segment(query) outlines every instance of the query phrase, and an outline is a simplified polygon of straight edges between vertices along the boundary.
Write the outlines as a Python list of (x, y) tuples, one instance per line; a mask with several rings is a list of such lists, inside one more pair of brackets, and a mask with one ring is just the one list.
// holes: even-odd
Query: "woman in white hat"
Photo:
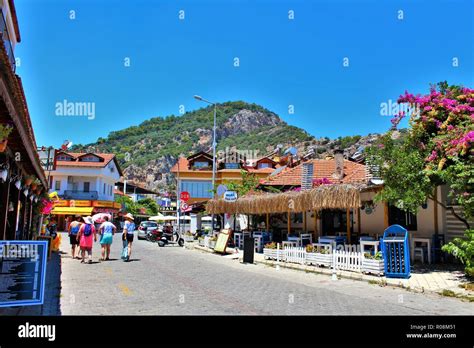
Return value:
[(92, 218), (92, 217), (88, 216), (83, 218), (84, 222), (81, 226), (77, 235), (77, 239), (80, 241), (79, 243), (81, 251), (82, 260), (81, 263), (85, 263), (85, 253), (87, 250), (88, 256), (88, 264), (92, 263), (92, 251), (93, 241), (97, 241), (96, 232)]
[(128, 249), (127, 256), (124, 260), (124, 261), (128, 262), (130, 259), (132, 247), (132, 242), (133, 244), (135, 226), (134, 222), (134, 218), (132, 214), (129, 213), (124, 216), (125, 220), (122, 239), (128, 243), (126, 244)]

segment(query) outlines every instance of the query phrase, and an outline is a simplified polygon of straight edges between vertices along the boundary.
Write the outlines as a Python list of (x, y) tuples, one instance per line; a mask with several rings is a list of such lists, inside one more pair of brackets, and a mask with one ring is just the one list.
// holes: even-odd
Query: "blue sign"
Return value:
[(237, 192), (233, 191), (226, 191), (224, 194), (224, 200), (229, 202), (233, 202), (237, 200), (238, 196), (237, 197)]
[(47, 260), (48, 241), (0, 241), (0, 307), (36, 305), (42, 305), (44, 301), (45, 280)]

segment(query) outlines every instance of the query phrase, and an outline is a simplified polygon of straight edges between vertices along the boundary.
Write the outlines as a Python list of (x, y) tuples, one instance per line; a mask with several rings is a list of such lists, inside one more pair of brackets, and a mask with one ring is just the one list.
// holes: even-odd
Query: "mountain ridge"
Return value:
[[(106, 138), (100, 138), (94, 143), (73, 145), (71, 151), (115, 153), (127, 179), (141, 184), (150, 189), (157, 191), (168, 191), (174, 189), (174, 181), (169, 171), (180, 155), (186, 156), (197, 151), (210, 151), (212, 147), (213, 105), (187, 112), (180, 116), (153, 117), (137, 125), (110, 132)], [(257, 104), (240, 101), (231, 101), (217, 104), (217, 150), (235, 149), (252, 153), (257, 153), (262, 156), (271, 151), (279, 144), (285, 147), (296, 147), (300, 155), (312, 150), (317, 158), (331, 155), (335, 148), (352, 146), (350, 150), (344, 152), (350, 157), (356, 150), (358, 144), (361, 140), (370, 140), (370, 134), (366, 137), (346, 137), (333, 140), (326, 137), (318, 139), (300, 128), (288, 124), (275, 113)]]

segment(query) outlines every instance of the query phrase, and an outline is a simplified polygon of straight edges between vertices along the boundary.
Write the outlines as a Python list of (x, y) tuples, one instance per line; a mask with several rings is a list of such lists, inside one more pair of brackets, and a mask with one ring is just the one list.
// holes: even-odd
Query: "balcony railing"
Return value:
[(87, 191), (89, 192), (81, 191), (69, 190), (65, 190), (63, 196), (64, 199), (85, 200), (97, 200), (98, 198), (98, 191)]
[(0, 23), (0, 30), (7, 54), (13, 70), (15, 73), (16, 69), (16, 63), (11, 42), (10, 34), (9, 34), (3, 11), (1, 9), (0, 11), (1, 16)]

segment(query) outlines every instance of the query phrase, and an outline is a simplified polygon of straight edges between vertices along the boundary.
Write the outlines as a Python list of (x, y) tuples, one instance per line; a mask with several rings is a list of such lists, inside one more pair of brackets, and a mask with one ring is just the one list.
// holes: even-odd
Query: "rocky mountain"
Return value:
[[(212, 143), (213, 106), (209, 106), (177, 116), (155, 117), (143, 122), (139, 125), (112, 132), (105, 138), (100, 138), (94, 143), (83, 145), (75, 145), (72, 150), (111, 153), (115, 153), (128, 179), (157, 191), (168, 191), (176, 185), (169, 171), (180, 155), (186, 156), (198, 151), (211, 151)], [(323, 138), (317, 139), (301, 129), (287, 124), (279, 116), (259, 105), (238, 101), (217, 104), (217, 150), (235, 149), (260, 156), (264, 155), (274, 150), (279, 143), (285, 148), (292, 146), (297, 148), (300, 155), (310, 151), (317, 157), (331, 156), (335, 148), (343, 148), (347, 157), (352, 156), (358, 148), (373, 141), (378, 135), (347, 137), (335, 139)]]

